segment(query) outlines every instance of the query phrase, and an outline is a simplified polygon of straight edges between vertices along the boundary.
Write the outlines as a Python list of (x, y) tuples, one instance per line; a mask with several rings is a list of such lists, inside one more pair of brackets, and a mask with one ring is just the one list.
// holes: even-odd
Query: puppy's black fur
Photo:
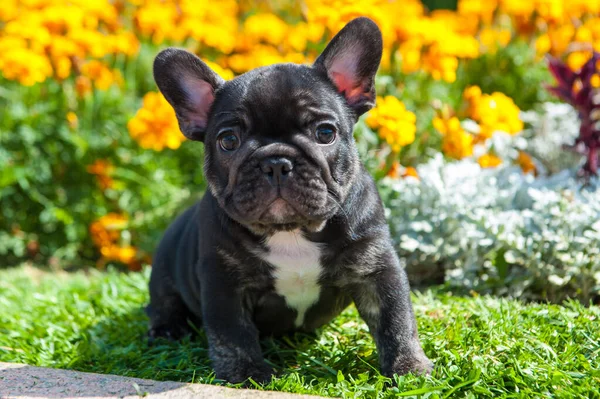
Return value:
[[(298, 330), (312, 330), (328, 322), (353, 301), (372, 332), (378, 348), (382, 372), (386, 375), (429, 372), (433, 366), (423, 352), (418, 339), (406, 275), (393, 248), (382, 205), (373, 180), (360, 163), (352, 134), (357, 118), (375, 104), (374, 77), (381, 59), (382, 41), (379, 29), (370, 19), (359, 18), (352, 21), (334, 38), (312, 66), (282, 64), (259, 68), (225, 82), (195, 56), (182, 50), (168, 49), (158, 54), (154, 67), (155, 79), (160, 89), (175, 110), (182, 132), (190, 139), (203, 141), (205, 145), (204, 171), (210, 190), (199, 203), (186, 211), (169, 227), (155, 255), (150, 284), (150, 336), (176, 339), (190, 332), (188, 320), (205, 329), (209, 344), (209, 351), (217, 377), (239, 383), (249, 377), (259, 381), (269, 381), (272, 371), (263, 360), (259, 343), (259, 336), (284, 334)], [(301, 239), (305, 246), (319, 249), (318, 299), (301, 316), (276, 289), (277, 266), (266, 260), (273, 249), (268, 244), (270, 238), (281, 237), (282, 231)]]

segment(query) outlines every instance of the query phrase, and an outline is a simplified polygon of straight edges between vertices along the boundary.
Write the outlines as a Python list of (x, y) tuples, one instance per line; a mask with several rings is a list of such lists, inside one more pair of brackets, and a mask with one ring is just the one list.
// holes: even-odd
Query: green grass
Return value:
[[(280, 340), (264, 341), (264, 350), (268, 360), (281, 375), (264, 389), (345, 397), (411, 397), (434, 398), (456, 397), (479, 398), (547, 397), (584, 398), (600, 397), (597, 390), (600, 385), (600, 310), (597, 306), (586, 307), (576, 302), (567, 302), (562, 305), (530, 304), (491, 297), (457, 297), (440, 289), (415, 295), (414, 300), (421, 338), (426, 354), (437, 364), (432, 377), (403, 376), (397, 379), (395, 388), (379, 374), (376, 350), (367, 329), (354, 308), (349, 308), (332, 323), (314, 335), (301, 334)], [(203, 336), (180, 343), (165, 342), (149, 347), (145, 339), (147, 320), (142, 309), (147, 300), (146, 284), (149, 272), (130, 274), (112, 272), (45, 273), (29, 267), (0, 270), (0, 361), (164, 380), (216, 383), (207, 356), (206, 341)]]

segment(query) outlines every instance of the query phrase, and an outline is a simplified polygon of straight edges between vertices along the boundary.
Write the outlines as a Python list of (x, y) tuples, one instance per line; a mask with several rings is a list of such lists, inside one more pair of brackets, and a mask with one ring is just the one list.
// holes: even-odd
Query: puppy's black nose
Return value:
[(281, 157), (268, 157), (270, 158), (263, 159), (260, 163), (260, 167), (262, 171), (266, 176), (271, 184), (276, 185), (280, 185), (285, 179), (289, 175), (293, 168), (293, 163), (289, 159)]

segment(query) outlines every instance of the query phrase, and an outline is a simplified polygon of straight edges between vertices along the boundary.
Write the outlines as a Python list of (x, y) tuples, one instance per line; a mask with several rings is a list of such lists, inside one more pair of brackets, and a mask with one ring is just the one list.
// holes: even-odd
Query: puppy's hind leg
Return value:
[(146, 312), (150, 319), (148, 335), (150, 342), (157, 338), (165, 338), (171, 340), (178, 340), (193, 333), (190, 322), (199, 327), (201, 324), (201, 318), (192, 313), (185, 303), (176, 289), (171, 277), (167, 275), (165, 265), (155, 263), (152, 272), (150, 280), (150, 303), (146, 308)]
[(149, 341), (152, 342), (158, 338), (165, 338), (171, 340), (178, 340), (193, 333), (190, 323), (199, 326), (201, 321), (192, 315), (179, 296), (175, 294), (171, 296), (163, 296), (160, 301), (152, 302), (145, 308), (146, 312), (150, 319), (148, 334)]
[(184, 283), (182, 288), (176, 282), (178, 272), (188, 270), (196, 263), (195, 250), (197, 246), (194, 241), (198, 238), (196, 221), (198, 207), (194, 206), (183, 212), (166, 231), (155, 253), (149, 284), (150, 302), (146, 309), (150, 322), (148, 334), (151, 341), (156, 338), (161, 337), (173, 340), (177, 340), (194, 332), (189, 323), (190, 322), (199, 327), (201, 323), (200, 311), (195, 312), (188, 307), (182, 297), (181, 290), (186, 288)]

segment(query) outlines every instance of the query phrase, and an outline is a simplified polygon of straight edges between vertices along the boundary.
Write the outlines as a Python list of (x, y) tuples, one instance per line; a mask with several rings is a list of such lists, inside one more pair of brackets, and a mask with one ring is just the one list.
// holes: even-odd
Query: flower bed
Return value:
[[(391, 0), (272, 2), (223, 1), (216, 5), (186, 0), (34, 0), (6, 0), (0, 11), (0, 194), (0, 263), (13, 264), (25, 259), (59, 265), (95, 262), (99, 268), (111, 263), (137, 270), (148, 261), (162, 232), (174, 215), (201, 195), (205, 188), (201, 166), (202, 146), (185, 141), (179, 130), (172, 110), (156, 90), (151, 71), (153, 55), (166, 46), (182, 46), (202, 56), (226, 80), (255, 67), (280, 62), (311, 63), (334, 33), (356, 15), (368, 15), (382, 28), (385, 53), (377, 80), (378, 106), (360, 121), (355, 135), (362, 158), (382, 187), (399, 248), (410, 267), (429, 269), (433, 264), (449, 272), (447, 279), (478, 289), (498, 289), (505, 293), (555, 299), (574, 295), (586, 300), (598, 294), (594, 245), (598, 207), (591, 192), (597, 167), (600, 65), (593, 52), (600, 50), (600, 2), (559, 0), (530, 2), (459, 0), (457, 10), (428, 10), (418, 0)], [(577, 109), (560, 106), (554, 93)], [(572, 177), (579, 167), (587, 180)], [(426, 234), (417, 228), (441, 228)], [(554, 56), (549, 69), (545, 56)], [(561, 148), (570, 144), (579, 153)], [(589, 191), (579, 190), (587, 181)]]
[(472, 160), (449, 163), (437, 156), (432, 161), (417, 168), (420, 179), (385, 179), (381, 182), (398, 250), (405, 262), (413, 282), (422, 283), (433, 277), (444, 276), (452, 285), (524, 298), (558, 301), (570, 297), (578, 297), (584, 301), (597, 300), (600, 293), (600, 192), (597, 180), (587, 189), (581, 191), (581, 185), (573, 172), (565, 171), (549, 178), (534, 178), (515, 167), (504, 167), (485, 170)]

